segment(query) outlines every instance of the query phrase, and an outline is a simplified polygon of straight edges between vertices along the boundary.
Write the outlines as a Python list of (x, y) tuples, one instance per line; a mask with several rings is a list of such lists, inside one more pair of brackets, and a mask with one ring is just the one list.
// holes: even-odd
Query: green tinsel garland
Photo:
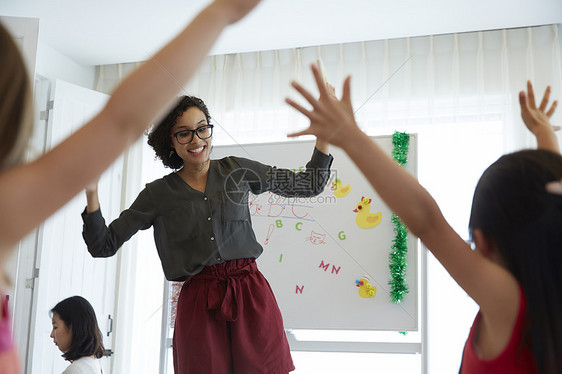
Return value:
[[(392, 279), (388, 282), (391, 287), (390, 295), (393, 302), (397, 304), (403, 300), (405, 294), (409, 292), (408, 287), (404, 278), (406, 272), (407, 264), (406, 258), (407, 256), (407, 231), (406, 227), (397, 216), (393, 212), (391, 220), (395, 226), (394, 230), (396, 235), (392, 245), (392, 252), (390, 255), (389, 264), (390, 274)], [(393, 135), (393, 147), (392, 157), (403, 167), (407, 162), (408, 150), (410, 137), (408, 133), (395, 132)]]

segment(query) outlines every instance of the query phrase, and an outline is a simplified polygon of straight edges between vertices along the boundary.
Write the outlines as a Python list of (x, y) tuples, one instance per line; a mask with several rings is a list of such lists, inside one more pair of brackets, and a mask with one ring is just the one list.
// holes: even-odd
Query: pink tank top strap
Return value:
[(8, 308), (8, 296), (0, 293), (0, 316), (1, 314), (0, 323), (0, 353), (7, 351), (12, 349), (11, 324)]

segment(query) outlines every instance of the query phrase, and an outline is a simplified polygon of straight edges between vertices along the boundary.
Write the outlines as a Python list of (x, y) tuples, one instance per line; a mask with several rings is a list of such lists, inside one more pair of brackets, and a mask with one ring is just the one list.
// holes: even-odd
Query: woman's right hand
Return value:
[(100, 209), (100, 206), (98, 194), (98, 189), (99, 177), (93, 181), (86, 185), (85, 191), (87, 200), (87, 204), (86, 211), (87, 213), (91, 213), (96, 211)]
[(93, 181), (86, 185), (85, 190), (86, 194), (97, 193), (99, 180), (99, 177)]

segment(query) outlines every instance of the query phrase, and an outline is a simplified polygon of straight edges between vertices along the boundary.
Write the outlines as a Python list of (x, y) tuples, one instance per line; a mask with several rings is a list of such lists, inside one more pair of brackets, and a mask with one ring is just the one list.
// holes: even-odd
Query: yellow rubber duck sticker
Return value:
[(358, 293), (360, 297), (365, 298), (370, 298), (375, 296), (376, 292), (376, 286), (371, 285), (368, 279), (364, 278), (360, 278), (359, 280), (356, 280), (356, 286), (359, 287)]
[(348, 184), (342, 188), (342, 184), (341, 180), (336, 178), (334, 182), (332, 182), (331, 189), (336, 197), (343, 197), (350, 193), (351, 188), (352, 187)]
[(370, 213), (371, 204), (370, 204), (372, 200), (369, 198), (362, 197), (360, 202), (356, 205), (356, 209), (353, 210), (353, 212), (358, 213), (356, 217), (356, 224), (361, 228), (367, 229), (372, 228), (376, 226), (381, 222), (382, 218), (382, 212)]

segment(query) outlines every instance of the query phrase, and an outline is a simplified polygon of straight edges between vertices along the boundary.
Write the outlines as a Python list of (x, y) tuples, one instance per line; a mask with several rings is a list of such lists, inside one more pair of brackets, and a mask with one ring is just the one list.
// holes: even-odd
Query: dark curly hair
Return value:
[(86, 299), (80, 296), (73, 296), (59, 302), (56, 306), (51, 309), (51, 314), (56, 313), (66, 326), (71, 327), (72, 335), (72, 339), (70, 349), (62, 355), (65, 360), (74, 361), (82, 357), (94, 356), (100, 359), (104, 354), (104, 349), (102, 335), (98, 325), (94, 309)]
[(166, 116), (166, 117), (151, 129), (148, 135), (148, 144), (154, 149), (157, 158), (161, 160), (164, 166), (175, 170), (180, 169), (183, 165), (183, 161), (174, 151), (170, 156), (171, 146), (170, 130), (174, 126), (181, 115), (191, 107), (196, 107), (204, 113), (208, 124), (211, 124), (211, 117), (208, 109), (205, 103), (200, 98), (193, 96), (181, 96), (175, 106)]

